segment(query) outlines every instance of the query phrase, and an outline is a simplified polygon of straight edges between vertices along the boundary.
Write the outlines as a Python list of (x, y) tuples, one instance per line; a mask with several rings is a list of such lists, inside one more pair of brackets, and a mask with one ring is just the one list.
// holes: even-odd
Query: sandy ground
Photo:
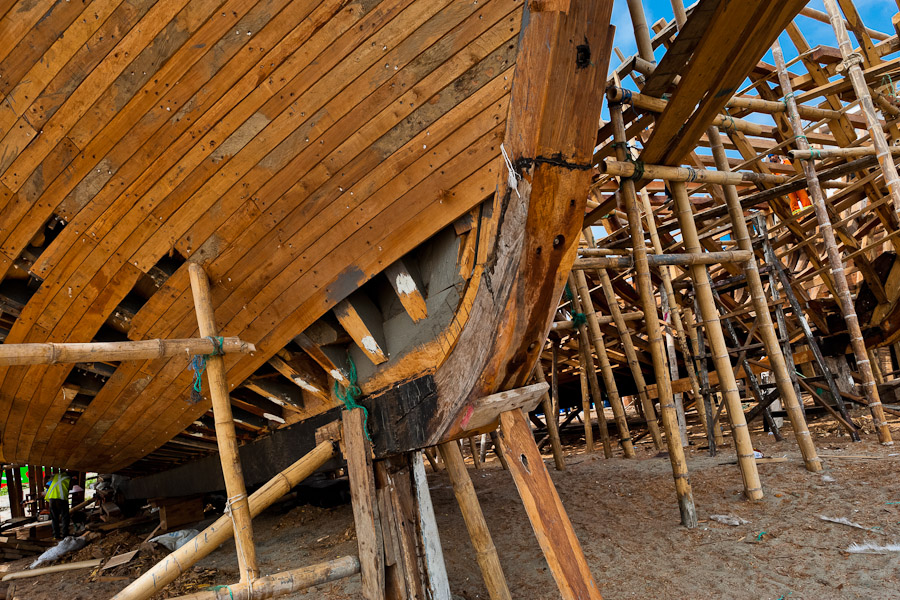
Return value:
[[(886, 599), (900, 597), (900, 553), (850, 554), (845, 551), (852, 542), (900, 543), (900, 447), (881, 447), (871, 432), (855, 445), (824, 423), (814, 427), (814, 437), (827, 467), (820, 475), (806, 472), (790, 435), (780, 444), (761, 432), (754, 432), (755, 447), (769, 457), (787, 457), (788, 461), (758, 465), (766, 497), (755, 503), (742, 500), (740, 475), (731, 448), (723, 448), (716, 457), (709, 457), (706, 451), (692, 448), (688, 464), (701, 526), (690, 531), (679, 524), (669, 462), (645, 442), (638, 445), (638, 460), (603, 459), (601, 454), (586, 454), (575, 432), (567, 440), (567, 471), (551, 473), (605, 599), (667, 599), (728, 598), (736, 600)], [(493, 458), (480, 470), (470, 470), (514, 598), (537, 600), (560, 598), (511, 479)], [(357, 552), (350, 506), (331, 508), (275, 506), (253, 522), (263, 571), (272, 573)], [(464, 600), (488, 598), (447, 475), (440, 471), (429, 476), (452, 592)], [(108, 599), (128, 582), (100, 582), (85, 570), (74, 574), (47, 576), (19, 582), (15, 596), (24, 600), (57, 599), (62, 591), (68, 600)], [(238, 579), (233, 543), (223, 545), (179, 580), (173, 593), (185, 593)], [(359, 577), (322, 586), (291, 598), (339, 600), (359, 598)], [(119, 575), (134, 577), (157, 557), (148, 556), (139, 564), (113, 570)], [(709, 519), (717, 514), (740, 517), (748, 523), (732, 527)], [(821, 515), (846, 518), (866, 529), (821, 520)]]

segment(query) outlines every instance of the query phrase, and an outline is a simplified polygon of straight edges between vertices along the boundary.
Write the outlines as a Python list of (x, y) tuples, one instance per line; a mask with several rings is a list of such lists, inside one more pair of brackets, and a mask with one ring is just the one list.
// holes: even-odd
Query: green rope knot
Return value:
[(206, 369), (208, 357), (224, 355), (224, 337), (204, 336), (213, 344), (213, 353), (205, 355), (194, 355), (189, 366), (190, 370), (194, 371), (193, 383), (190, 394), (190, 402), (193, 404), (199, 403), (202, 398), (202, 376)]
[(572, 316), (572, 320), (574, 328), (579, 328), (585, 325), (587, 321), (587, 317), (584, 313), (574, 312)]
[(634, 172), (631, 176), (626, 178), (634, 181), (639, 181), (643, 178), (644, 174), (645, 166), (644, 161), (638, 160), (628, 157), (627, 161), (632, 163), (634, 166)]
[(367, 439), (371, 442), (371, 438), (369, 433), (367, 424), (368, 420), (368, 412), (365, 407), (357, 403), (357, 399), (363, 395), (361, 389), (357, 384), (358, 379), (357, 372), (354, 362), (348, 351), (347, 358), (349, 365), (349, 371), (347, 375), (347, 384), (343, 389), (337, 380), (335, 381), (334, 388), (334, 392), (337, 397), (344, 405), (345, 410), (352, 410), (358, 408), (363, 409), (364, 421), (364, 432)]
[(573, 295), (568, 283), (567, 283), (564, 288), (564, 297), (565, 297), (567, 301), (573, 301)]

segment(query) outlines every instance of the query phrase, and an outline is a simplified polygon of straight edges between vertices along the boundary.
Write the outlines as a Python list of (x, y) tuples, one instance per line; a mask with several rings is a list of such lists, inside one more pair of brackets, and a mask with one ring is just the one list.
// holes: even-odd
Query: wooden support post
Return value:
[[(234, 525), (236, 550), (242, 583), (248, 583), (260, 576), (253, 539), (250, 510), (242, 471), (230, 401), (224, 360), (222, 355), (206, 355), (206, 370), (214, 415), (216, 435), (228, 499), (227, 502)], [(218, 335), (208, 278), (199, 263), (190, 263), (189, 272), (199, 330), (202, 337), (214, 337)]]
[[(626, 206), (630, 233), (632, 241), (637, 283), (648, 333), (664, 428), (680, 511), (682, 524), (689, 528), (697, 527), (697, 517), (683, 448), (680, 443), (673, 394), (661, 334), (656, 301), (653, 293), (643, 229), (634, 181), (624, 178), (620, 184)], [(614, 139), (619, 145), (616, 150), (618, 159), (624, 160), (626, 138), (621, 104), (611, 104), (609, 108), (614, 131)]]
[[(660, 306), (663, 317), (663, 326), (665, 346), (669, 367), (670, 376), (672, 381), (677, 380), (679, 376), (677, 361), (677, 357), (675, 352), (674, 337), (671, 331), (671, 309), (668, 295), (664, 287), (659, 287), (660, 299)], [(673, 395), (676, 410), (676, 414), (678, 422), (679, 435), (683, 448), (689, 445), (687, 434), (685, 413), (682, 393), (676, 391)]]
[(457, 445), (453, 442), (442, 444), (438, 447), (447, 469), (455, 495), (470, 537), (483, 578), (491, 600), (511, 600), (511, 595), (494, 545), (472, 483)]
[(586, 449), (587, 453), (593, 453), (595, 450), (593, 438), (593, 433), (592, 420), (590, 415), (591, 407), (589, 388), (587, 379), (587, 375), (583, 364), (579, 371), (579, 377), (582, 405), (582, 411), (584, 415), (584, 422)]
[[(761, 499), (763, 495), (753, 451), (752, 443), (742, 408), (736, 381), (709, 282), (706, 265), (692, 265), (689, 270), (715, 365), (729, 418), (746, 497), (751, 500)], [(675, 200), (678, 219), (680, 225), (685, 248), (688, 252), (700, 252), (701, 248), (690, 200), (684, 184), (679, 181), (671, 184)]]
[(36, 517), (43, 508), (44, 499), (40, 492), (43, 486), (43, 482), (39, 468), (33, 465), (28, 465), (29, 492), (33, 503), (32, 508), (33, 512), (32, 516)]
[(704, 414), (703, 421), (707, 439), (710, 456), (716, 456), (716, 446), (724, 444), (724, 439), (720, 428), (714, 417), (715, 404), (710, 387), (703, 336), (698, 334), (698, 327), (694, 318), (694, 312), (688, 308), (684, 313), (691, 341), (694, 348), (694, 356), (697, 362), (702, 399), (702, 407), (698, 407), (698, 412)]
[(20, 475), (20, 471), (18, 467), (14, 466), (4, 470), (7, 483), (7, 494), (12, 518), (17, 518), (24, 517), (22, 486)]
[(411, 454), (411, 463), (412, 481), (416, 502), (418, 521), (418, 541), (421, 549), (420, 556), (424, 563), (426, 595), (429, 600), (452, 600), (444, 558), (427, 479), (425, 472), (423, 459), (421, 450)]
[(383, 600), (385, 588), (384, 571), (384, 549), (376, 496), (370, 444), (366, 438), (364, 409), (360, 408), (343, 411), (342, 416), (343, 425), (342, 450), (347, 463), (352, 503), (358, 546), (361, 577), (361, 595), (366, 600)]
[[(623, 452), (625, 458), (634, 458), (635, 454), (631, 437), (628, 427), (623, 403), (618, 391), (614, 375), (609, 360), (596, 314), (583, 271), (573, 271), (569, 277), (569, 284), (573, 291), (573, 302), (577, 311), (585, 313), (590, 333), (590, 338), (585, 345), (586, 355), (591, 358), (591, 342), (600, 362), (601, 372), (616, 424)], [(593, 358), (583, 367), (593, 369)], [(604, 407), (600, 404), (598, 410)]]
[[(882, 169), (885, 183), (889, 191), (895, 211), (900, 219), (900, 178), (892, 158), (889, 145), (879, 120), (861, 67), (862, 57), (854, 51), (846, 27), (835, 0), (823, 0), (837, 39), (843, 60), (843, 64), (847, 71), (862, 112), (866, 119), (869, 133), (877, 152), (877, 157)], [(884, 438), (886, 426), (882, 427), (876, 423), (882, 443), (886, 443)], [(870, 410), (881, 412), (880, 401), (874, 410), (870, 403)], [(798, 144), (801, 150), (808, 150), (808, 144)], [(876, 417), (876, 422), (884, 420)], [(785, 94), (791, 93), (782, 89)], [(890, 437), (889, 430), (886, 435)]]
[[(844, 270), (843, 262), (837, 244), (823, 193), (812, 161), (801, 161), (808, 184), (809, 193), (814, 205), (816, 217), (822, 234), (835, 285), (837, 289), (839, 304), (845, 320), (862, 382), (864, 392), (880, 442), (885, 445), (893, 445), (889, 427), (885, 420), (884, 413), (866, 350), (864, 341)], [(804, 151), (809, 148), (806, 137), (802, 135), (802, 126), (780, 46), (776, 40), (772, 48), (780, 84), (785, 95), (788, 111), (798, 147)], [(826, 5), (832, 18), (833, 25), (837, 32), (839, 16), (835, 17), (837, 9), (832, 0), (826, 0)], [(900, 186), (896, 191), (895, 205), (900, 215)], [(887, 160), (893, 170), (893, 163), (888, 152)], [(885, 170), (885, 180), (889, 178)], [(893, 178), (897, 176), (894, 169)]]
[(499, 434), (495, 431), (491, 431), (489, 434), (492, 444), (493, 450), (495, 454), (500, 462), (503, 469), (505, 470), (509, 470), (508, 460), (503, 452), (498, 440)]
[(468, 440), (470, 452), (472, 456), (473, 465), (475, 469), (481, 469), (481, 463), (479, 454), (475, 440), (475, 436), (468, 436)]
[[(775, 331), (755, 257), (744, 264), (744, 273), (753, 304), (760, 333), (774, 374), (779, 395), (789, 416), (792, 428), (807, 470), (814, 472), (820, 471), (822, 467), (808, 429), (784, 356)], [(753, 251), (748, 229), (736, 189), (733, 185), (723, 185), (722, 188), (728, 208), (734, 237), (740, 249)], [(707, 131), (717, 169), (728, 172), (730, 168), (718, 129), (711, 126)]]
[(500, 414), (500, 440), (504, 451), (510, 459), (510, 470), (518, 491), (563, 600), (601, 600), (599, 589), (591, 573), (580, 544), (535, 443), (524, 414), (517, 409)]
[(637, 388), (637, 393), (652, 440), (657, 451), (661, 451), (663, 447), (662, 437), (659, 430), (656, 413), (652, 402), (647, 393), (647, 386), (631, 335), (624, 320), (613, 289), (611, 281), (605, 269), (598, 269), (601, 286), (605, 296), (620, 337), (628, 364)]
[[(228, 515), (223, 515), (199, 534), (192, 543), (183, 546), (166, 557), (117, 594), (112, 600), (145, 600), (157, 594), (191, 566), (217, 548), (231, 537), (234, 531), (232, 520)], [(283, 496), (292, 488), (304, 480), (335, 455), (334, 445), (330, 440), (320, 444), (306, 455), (278, 474), (252, 495), (249, 500), (250, 512), (252, 516), (257, 515)]]
[(420, 549), (417, 531), (417, 511), (416, 500), (413, 494), (412, 476), (408, 456), (404, 454), (375, 462), (375, 477), (385, 549), (385, 563), (386, 597), (407, 600), (426, 600), (425, 591), (426, 577), (419, 566), (424, 566), (420, 560)]
[[(542, 397), (542, 408), (544, 412), (546, 424), (551, 443), (551, 447), (555, 465), (557, 470), (565, 470), (565, 463), (560, 440), (558, 426), (556, 419), (552, 418), (552, 402), (549, 394), (545, 392)], [(539, 360), (536, 364), (534, 373), (536, 382), (546, 384), (546, 379)]]

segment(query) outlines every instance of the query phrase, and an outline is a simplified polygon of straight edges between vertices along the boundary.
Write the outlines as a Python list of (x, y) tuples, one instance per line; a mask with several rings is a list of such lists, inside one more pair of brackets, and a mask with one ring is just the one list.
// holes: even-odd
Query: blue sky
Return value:
[[(855, 0), (854, 3), (867, 27), (890, 35), (893, 31), (891, 16), (898, 11), (896, 2), (889, 0)], [(626, 57), (636, 54), (632, 25), (626, 0), (615, 0), (611, 22), (617, 27), (615, 44)], [(798, 14), (796, 20), (812, 47), (819, 44), (837, 47), (836, 39), (830, 26)], [(671, 20), (673, 16), (670, 0), (643, 0), (647, 23), (651, 25), (661, 18)], [(779, 39), (787, 61), (798, 55), (785, 33)], [(811, 0), (807, 6), (825, 13), (825, 8), (822, 0)], [(614, 54), (610, 65), (613, 69), (620, 63)], [(767, 53), (765, 60), (772, 63), (771, 53)], [(657, 60), (661, 57), (663, 52), (660, 48), (657, 53)], [(684, 5), (689, 6), (694, 2), (687, 0)], [(851, 40), (855, 41), (851, 33)]]

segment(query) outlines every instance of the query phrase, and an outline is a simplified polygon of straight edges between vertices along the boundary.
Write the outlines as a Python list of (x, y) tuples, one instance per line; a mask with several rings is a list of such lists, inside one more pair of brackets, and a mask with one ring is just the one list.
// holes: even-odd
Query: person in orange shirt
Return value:
[[(790, 203), (792, 214), (795, 215), (807, 209), (813, 207), (806, 190), (799, 190), (799, 191), (789, 193)], [(769, 155), (769, 162), (776, 162), (782, 164), (791, 165), (790, 160), (785, 157), (778, 156), (773, 154), (774, 155)]]

